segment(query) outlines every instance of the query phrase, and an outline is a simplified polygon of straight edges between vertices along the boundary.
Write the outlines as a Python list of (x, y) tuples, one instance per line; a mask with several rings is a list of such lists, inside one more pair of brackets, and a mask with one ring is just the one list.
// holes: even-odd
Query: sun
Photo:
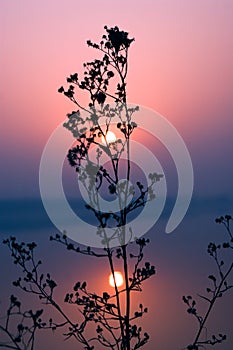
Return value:
[[(117, 271), (114, 272), (116, 282), (116, 286), (118, 287), (123, 285), (124, 282), (123, 277), (121, 272)], [(111, 287), (114, 287), (114, 282), (113, 275), (112, 272), (109, 276), (109, 283)]]
[[(105, 137), (104, 139), (104, 136), (102, 136), (102, 143), (106, 145), (106, 142), (107, 140), (108, 145), (109, 144), (116, 142), (116, 136), (112, 131), (108, 131), (105, 136)], [(105, 138), (106, 138), (106, 140), (105, 142)]]

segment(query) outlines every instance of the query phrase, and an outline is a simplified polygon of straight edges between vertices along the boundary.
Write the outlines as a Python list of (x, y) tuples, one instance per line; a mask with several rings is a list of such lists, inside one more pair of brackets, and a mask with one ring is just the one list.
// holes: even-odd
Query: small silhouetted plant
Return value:
[(11, 295), (10, 300), (9, 306), (7, 310), (7, 314), (3, 322), (0, 323), (0, 334), (4, 336), (5, 340), (4, 341), (1, 337), (0, 346), (1, 347), (13, 349), (34, 349), (35, 334), (38, 328), (39, 329), (43, 328), (47, 325), (42, 321), (41, 316), (43, 312), (43, 309), (40, 309), (33, 312), (32, 310), (23, 311), (21, 306), (21, 302), (13, 295)]
[(233, 263), (231, 262), (226, 266), (222, 256), (222, 251), (226, 249), (233, 249), (233, 237), (231, 232), (230, 223), (233, 218), (229, 215), (225, 215), (225, 217), (222, 216), (216, 219), (216, 223), (223, 224), (227, 230), (228, 240), (220, 244), (212, 243), (214, 242), (209, 243), (207, 251), (209, 255), (214, 261), (217, 268), (217, 272), (208, 276), (211, 285), (206, 288), (206, 293), (202, 295), (198, 294), (198, 296), (206, 302), (207, 306), (205, 313), (203, 315), (198, 312), (196, 300), (194, 300), (192, 296), (183, 296), (183, 301), (188, 307), (186, 311), (197, 320), (198, 325), (198, 329), (193, 342), (187, 346), (186, 350), (197, 350), (202, 348), (206, 345), (213, 345), (221, 343), (226, 339), (226, 335), (221, 333), (210, 336), (207, 333), (207, 322), (212, 311), (218, 299), (223, 297), (223, 295), (233, 287), (229, 282), (228, 278), (233, 268)]

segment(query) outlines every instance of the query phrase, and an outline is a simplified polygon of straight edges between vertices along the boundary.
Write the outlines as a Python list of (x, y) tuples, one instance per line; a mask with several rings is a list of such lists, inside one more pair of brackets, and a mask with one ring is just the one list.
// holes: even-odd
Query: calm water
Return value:
[[(194, 199), (185, 218), (179, 227), (170, 236), (163, 232), (174, 201), (170, 200), (166, 205), (164, 213), (153, 229), (146, 235), (151, 241), (145, 252), (145, 260), (149, 260), (157, 268), (157, 274), (145, 283), (143, 293), (133, 296), (133, 308), (140, 302), (149, 307), (149, 312), (143, 321), (143, 329), (151, 334), (151, 340), (144, 350), (156, 349), (161, 350), (180, 350), (192, 339), (196, 326), (195, 320), (185, 312), (185, 307), (181, 300), (183, 295), (202, 293), (208, 285), (208, 280), (207, 276), (215, 271), (215, 266), (205, 251), (209, 241), (219, 241), (226, 238), (224, 228), (214, 223), (215, 217), (227, 213), (232, 214), (232, 201), (228, 198)], [(0, 234), (1, 240), (11, 235), (15, 235), (18, 239), (29, 242), (35, 240), (38, 244), (37, 255), (43, 262), (41, 269), (46, 272), (50, 272), (60, 287), (55, 294), (57, 299), (62, 303), (65, 293), (71, 290), (77, 280), (87, 280), (91, 290), (100, 292), (109, 288), (107, 281), (109, 271), (106, 263), (100, 260), (68, 252), (63, 246), (49, 241), (49, 236), (57, 232), (44, 210), (40, 200), (17, 200), (13, 201), (1, 201), (1, 215)], [(6, 247), (0, 244), (0, 299), (1, 317), (6, 309), (8, 297), (13, 293), (20, 296), (24, 303), (25, 307), (41, 307), (34, 297), (29, 298), (13, 287), (11, 282), (21, 273), (12, 262)], [(233, 342), (232, 329), (233, 318), (229, 307), (233, 301), (232, 294), (229, 294), (219, 301), (214, 314), (210, 319), (209, 326), (210, 332), (227, 332), (229, 341), (215, 349), (231, 350)], [(39, 336), (37, 349), (50, 349), (53, 345), (59, 350), (64, 350), (62, 335), (43, 332)], [(66, 348), (70, 350), (81, 348), (73, 341), (65, 343)], [(71, 312), (75, 319), (77, 314), (72, 310), (68, 308), (67, 312)], [(205, 305), (201, 302), (200, 306), (202, 310)], [(78, 202), (71, 204), (78, 207)], [(50, 312), (44, 317), (49, 318)]]

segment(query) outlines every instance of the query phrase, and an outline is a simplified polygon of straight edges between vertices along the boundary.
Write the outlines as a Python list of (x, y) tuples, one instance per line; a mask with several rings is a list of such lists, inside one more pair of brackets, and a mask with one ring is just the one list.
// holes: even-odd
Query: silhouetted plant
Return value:
[(35, 334), (38, 328), (39, 329), (43, 328), (47, 325), (42, 321), (41, 316), (43, 312), (43, 309), (39, 309), (34, 312), (32, 310), (22, 311), (21, 302), (13, 295), (11, 295), (10, 300), (9, 306), (7, 311), (7, 315), (3, 323), (0, 323), (0, 334), (4, 335), (4, 341), (1, 337), (0, 347), (12, 349), (25, 350), (34, 348)]
[[(76, 137), (77, 145), (69, 151), (68, 158), (70, 165), (75, 168), (78, 173), (78, 178), (87, 191), (89, 202), (85, 207), (93, 212), (98, 221), (97, 228), (97, 235), (101, 238), (101, 242), (105, 249), (112, 275), (114, 276), (114, 264), (112, 244), (119, 246), (116, 257), (122, 259), (125, 281), (125, 287), (124, 291), (119, 291), (114, 277), (116, 306), (110, 308), (107, 313), (111, 314), (111, 322), (117, 321), (118, 325), (111, 325), (108, 321), (100, 312), (106, 313), (106, 308), (111, 307), (102, 298), (88, 293), (86, 289), (81, 289), (90, 304), (95, 309), (90, 311), (84, 301), (78, 297), (74, 301), (85, 305), (84, 314), (88, 321), (93, 320), (110, 333), (113, 338), (113, 342), (109, 342), (105, 337), (103, 328), (98, 328), (98, 342), (107, 345), (112, 348), (127, 349), (132, 348), (133, 338), (137, 339), (133, 348), (137, 349), (146, 343), (149, 337), (146, 333), (141, 337), (141, 330), (135, 325), (131, 325), (131, 321), (143, 315), (142, 309), (131, 317), (131, 291), (139, 290), (141, 282), (155, 273), (155, 269), (148, 262), (142, 270), (138, 266), (142, 256), (142, 251), (137, 255), (130, 256), (137, 259), (135, 270), (131, 278), (129, 272), (127, 248), (133, 234), (131, 228), (127, 233), (125, 226), (128, 221), (128, 214), (139, 207), (143, 207), (147, 201), (154, 199), (154, 184), (160, 180), (161, 175), (155, 174), (149, 174), (150, 185), (144, 187), (138, 180), (135, 185), (129, 185), (129, 179), (132, 184), (130, 157), (130, 137), (137, 125), (133, 120), (133, 114), (138, 111), (138, 107), (129, 108), (127, 104), (126, 81), (128, 69), (128, 50), (134, 39), (128, 39), (128, 32), (120, 31), (118, 27), (110, 28), (105, 27), (106, 33), (99, 44), (88, 41), (88, 45), (104, 54), (102, 59), (98, 59), (84, 64), (84, 79), (80, 80), (77, 73), (71, 74), (66, 81), (71, 84), (66, 91), (62, 86), (58, 91), (62, 93), (78, 106), (86, 114), (82, 115), (79, 109), (68, 114), (68, 121), (63, 124)], [(99, 201), (98, 192), (102, 187), (112, 195), (116, 195), (118, 199), (118, 212), (103, 212)], [(75, 95), (75, 87), (88, 92), (90, 97), (89, 109), (82, 107)], [(126, 181), (120, 182), (119, 173), (120, 160), (125, 152), (127, 161)], [(114, 121), (122, 137), (110, 142), (107, 137)], [(108, 156), (111, 162), (111, 171), (106, 169), (101, 162), (102, 153)], [(123, 316), (119, 293), (126, 293), (126, 309)], [(96, 153), (96, 162), (90, 160), (89, 152), (92, 145), (97, 146)], [(72, 245), (63, 236), (63, 241), (69, 249), (74, 249)], [(142, 248), (146, 243), (145, 239), (135, 241)], [(69, 294), (65, 300), (70, 303), (74, 303), (73, 296)], [(90, 255), (98, 256), (90, 247), (87, 252)], [(109, 98), (113, 105), (106, 104)], [(113, 333), (113, 329), (115, 333), (120, 332), (116, 337)], [(115, 80), (110, 84), (113, 76)], [(133, 198), (129, 201), (131, 194)], [(61, 242), (60, 237), (57, 241)], [(101, 301), (102, 305), (97, 304)], [(91, 319), (89, 315), (91, 311)]]
[(196, 302), (192, 296), (183, 296), (183, 301), (188, 307), (187, 312), (195, 317), (198, 323), (198, 329), (194, 339), (193, 343), (187, 346), (186, 350), (197, 350), (201, 348), (205, 345), (214, 345), (222, 342), (226, 340), (226, 336), (220, 333), (217, 335), (208, 336), (207, 333), (206, 323), (212, 310), (218, 299), (222, 297), (227, 291), (233, 287), (233, 285), (230, 285), (228, 281), (229, 276), (233, 268), (233, 264), (231, 261), (227, 267), (226, 264), (221, 256), (222, 250), (227, 249), (233, 249), (233, 238), (230, 227), (230, 222), (232, 221), (232, 217), (229, 215), (225, 215), (225, 217), (221, 216), (215, 220), (216, 222), (224, 225), (226, 229), (230, 239), (222, 244), (209, 243), (207, 251), (210, 256), (214, 261), (217, 268), (217, 273), (209, 275), (208, 277), (211, 282), (211, 286), (207, 287), (205, 295), (197, 295), (202, 299), (206, 301), (207, 305), (206, 311), (204, 315), (200, 315), (198, 311), (196, 306)]
[[(6, 317), (6, 322), (0, 328), (7, 338), (7, 343), (0, 342), (0, 346), (15, 349), (33, 349), (36, 329), (51, 329), (64, 328), (65, 339), (74, 338), (87, 350), (106, 348), (114, 350), (135, 350), (144, 346), (149, 341), (149, 336), (136, 321), (149, 311), (141, 303), (137, 310), (132, 311), (131, 302), (132, 293), (141, 291), (143, 282), (155, 274), (155, 267), (143, 259), (145, 246), (149, 243), (148, 239), (136, 237), (130, 227), (126, 229), (129, 219), (129, 215), (139, 208), (144, 207), (146, 203), (155, 199), (155, 186), (163, 176), (155, 173), (148, 174), (147, 184), (143, 184), (132, 177), (130, 154), (130, 138), (137, 126), (132, 116), (139, 111), (139, 107), (128, 107), (127, 102), (126, 80), (128, 69), (128, 51), (134, 39), (130, 39), (127, 32), (122, 31), (117, 27), (111, 28), (105, 27), (106, 33), (99, 44), (94, 43), (89, 40), (87, 44), (101, 53), (104, 57), (84, 64), (84, 78), (80, 79), (78, 73), (73, 73), (67, 78), (68, 88), (60, 87), (58, 91), (71, 100), (79, 109), (67, 114), (68, 118), (64, 125), (74, 136), (76, 144), (69, 151), (67, 156), (69, 163), (76, 171), (80, 182), (86, 190), (89, 202), (85, 206), (97, 220), (96, 235), (103, 248), (83, 247), (71, 241), (66, 233), (51, 236), (50, 240), (65, 246), (67, 250), (91, 257), (107, 260), (114, 282), (114, 291), (112, 295), (104, 291), (99, 295), (90, 291), (86, 281), (76, 281), (72, 291), (67, 293), (64, 298), (65, 305), (60, 305), (55, 298), (56, 283), (49, 274), (41, 272), (41, 261), (36, 260), (34, 252), (36, 246), (35, 242), (27, 244), (18, 243), (14, 237), (5, 240), (14, 261), (23, 271), (24, 276), (12, 283), (25, 292), (37, 296), (43, 303), (55, 309), (62, 319), (59, 323), (50, 318), (46, 323), (41, 318), (43, 310), (22, 312), (19, 301), (13, 296)], [(214, 287), (209, 289), (210, 298), (202, 296), (210, 305), (209, 310), (204, 318), (198, 315), (192, 297), (184, 297), (184, 301), (188, 306), (188, 311), (198, 319), (200, 329), (193, 343), (187, 349), (197, 349), (204, 344), (215, 344), (224, 340), (225, 336), (220, 335), (204, 342), (199, 341), (208, 316), (218, 297), (229, 289), (226, 279), (232, 269), (224, 273), (218, 258), (219, 247), (211, 243), (208, 251), (217, 263), (221, 281), (217, 283), (215, 277), (209, 276), (214, 283)], [(118, 211), (102, 211), (98, 195), (101, 190), (118, 199)], [(125, 285), (121, 288), (116, 285), (115, 272), (116, 261), (121, 261)], [(81, 316), (79, 320), (74, 322), (67, 314), (65, 304), (78, 306)], [(88, 92), (90, 100), (88, 107), (82, 106), (77, 98), (75, 89)], [(10, 331), (9, 324), (14, 315), (23, 317), (16, 328), (16, 332)], [(107, 135), (114, 123), (121, 137), (109, 141)], [(120, 166), (123, 155), (126, 160), (125, 180), (121, 181)], [(225, 225), (231, 238), (229, 223), (231, 217), (217, 219)], [(104, 166), (103, 154), (108, 157), (111, 167)], [(230, 242), (224, 242), (223, 248), (233, 248)], [(89, 156), (95, 146), (95, 158)], [(121, 296), (125, 297), (125, 308), (122, 304)], [(90, 337), (89, 326), (93, 330)]]
[[(17, 243), (15, 238), (6, 239), (4, 243), (8, 245), (15, 263), (21, 267), (25, 277), (14, 282), (14, 285), (29, 293), (34, 294), (47, 304), (52, 305), (65, 320), (58, 324), (51, 320), (47, 323), (43, 322), (43, 328), (67, 327), (66, 338), (74, 337), (83, 345), (84, 349), (93, 349), (100, 346), (119, 350), (138, 349), (148, 342), (149, 335), (136, 324), (136, 320), (144, 315), (148, 310), (141, 303), (134, 313), (131, 309), (131, 293), (137, 291), (141, 291), (143, 282), (155, 274), (155, 267), (148, 262), (142, 263), (143, 257), (143, 251), (149, 240), (142, 238), (137, 238), (130, 227), (126, 230), (129, 214), (155, 198), (154, 189), (155, 184), (161, 179), (162, 175), (149, 173), (146, 186), (132, 178), (131, 173), (130, 150), (130, 138), (137, 125), (133, 120), (133, 114), (138, 111), (138, 107), (129, 107), (127, 103), (126, 80), (128, 69), (128, 50), (134, 39), (130, 39), (127, 32), (121, 31), (118, 27), (110, 28), (105, 27), (106, 33), (99, 44), (87, 41), (88, 46), (98, 50), (104, 57), (84, 64), (84, 78), (80, 80), (77, 73), (72, 74), (66, 79), (69, 84), (68, 89), (62, 87), (57, 90), (71, 100), (79, 109), (67, 114), (68, 119), (63, 126), (70, 131), (76, 140), (76, 144), (68, 153), (67, 157), (70, 165), (75, 168), (79, 180), (86, 190), (89, 201), (86, 205), (87, 209), (92, 212), (97, 220), (96, 233), (103, 247), (102, 251), (89, 247), (83, 249), (68, 240), (66, 234), (56, 235), (50, 239), (65, 245), (67, 249), (75, 252), (108, 260), (114, 283), (114, 294), (110, 295), (105, 291), (100, 295), (90, 292), (85, 281), (76, 283), (72, 293), (67, 293), (64, 299), (65, 303), (77, 305), (83, 317), (78, 324), (72, 322), (61, 307), (56, 302), (53, 294), (56, 284), (49, 274), (45, 275), (39, 271), (40, 261), (36, 262), (34, 256), (35, 243), (29, 244)], [(100, 190), (107, 192), (118, 199), (118, 211), (102, 211), (98, 194)], [(124, 276), (125, 288), (120, 289), (117, 285), (114, 272), (116, 259), (122, 261)], [(90, 101), (88, 108), (82, 106), (76, 97), (75, 88), (86, 91), (89, 95)], [(121, 136), (110, 142), (107, 136), (114, 122)], [(123, 154), (127, 162), (125, 180), (121, 181), (119, 170)], [(95, 330), (92, 337), (88, 337), (85, 332), (90, 324), (94, 325)], [(111, 165), (111, 169), (104, 167), (103, 154), (109, 158)], [(96, 147), (96, 153), (95, 160), (91, 159), (90, 152), (92, 145)], [(120, 297), (125, 294), (125, 308), (123, 308)], [(19, 343), (23, 343), (21, 337)]]
[[(11, 303), (7, 313), (5, 325), (0, 325), (0, 330), (4, 332), (9, 338), (6, 342), (0, 343), (0, 347), (4, 347), (15, 349), (33, 349), (34, 343), (34, 338), (36, 329), (50, 329), (55, 330), (61, 327), (66, 327), (65, 335), (67, 339), (73, 337), (81, 343), (85, 349), (94, 349), (93, 343), (97, 342), (102, 345), (111, 349), (125, 349), (125, 343), (121, 333), (121, 327), (125, 330), (125, 316), (121, 315), (122, 309), (118, 303), (120, 294), (125, 292), (126, 289), (119, 290), (115, 284), (116, 295), (109, 295), (106, 291), (101, 295), (89, 292), (86, 281), (78, 282), (74, 285), (72, 293), (67, 293), (63, 302), (71, 304), (78, 305), (83, 317), (79, 324), (73, 322), (60, 305), (56, 301), (54, 295), (54, 291), (57, 286), (56, 282), (52, 279), (49, 273), (45, 275), (39, 271), (41, 261), (35, 261), (34, 252), (36, 245), (34, 242), (27, 244), (17, 242), (14, 236), (10, 238), (4, 241), (11, 253), (14, 263), (20, 266), (24, 274), (23, 278), (19, 278), (12, 284), (27, 293), (34, 294), (46, 304), (51, 306), (56, 309), (58, 313), (64, 320), (59, 323), (55, 322), (51, 319), (47, 322), (42, 321), (40, 317), (43, 313), (43, 309), (34, 312), (31, 310), (24, 312), (21, 311), (21, 304), (15, 296), (11, 296)], [(129, 286), (130, 291), (141, 291), (141, 283), (147, 279), (155, 273), (155, 268), (149, 262), (145, 262), (144, 266), (140, 267), (140, 263), (143, 257), (143, 249), (149, 241), (144, 238), (140, 238), (136, 242), (139, 252), (130, 254), (130, 258), (136, 260)], [(129, 334), (130, 343), (134, 342), (133, 349), (138, 349), (148, 341), (149, 337), (147, 333), (142, 333), (142, 329), (135, 324), (134, 320), (143, 316), (148, 311), (141, 303), (138, 310), (130, 317), (129, 322), (130, 323)], [(88, 247), (83, 249), (68, 242), (66, 235), (61, 236), (57, 234), (55, 237), (50, 238), (63, 244), (70, 250), (86, 255), (105, 258), (111, 255), (110, 259), (113, 260), (113, 253), (115, 253), (118, 260), (122, 253), (120, 248), (109, 250), (107, 248), (105, 253), (99, 253)], [(15, 335), (9, 328), (11, 318), (17, 315), (22, 317), (16, 328), (17, 331)], [(89, 323), (94, 323), (96, 330), (96, 336), (90, 337), (85, 337), (85, 331)], [(28, 327), (28, 320), (33, 324)], [(115, 299), (118, 300), (116, 305)]]

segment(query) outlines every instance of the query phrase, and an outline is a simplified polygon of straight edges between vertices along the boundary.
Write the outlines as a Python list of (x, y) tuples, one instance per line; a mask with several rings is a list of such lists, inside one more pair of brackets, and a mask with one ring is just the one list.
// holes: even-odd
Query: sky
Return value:
[(195, 191), (199, 196), (222, 194), (226, 195), (229, 191), (229, 183), (232, 176), (232, 168), (229, 163), (232, 150), (231, 135), (232, 123), (232, 86), (233, 82), (231, 33), (232, 29), (232, 1), (152, 1), (138, 2), (134, 10), (130, 1), (126, 2), (118, 1), (117, 6), (111, 2), (101, 1), (90, 6), (88, 2), (70, 1), (68, 6), (64, 1), (17, 2), (9, 0), (1, 2), (2, 51), (1, 60), (1, 101), (2, 107), (1, 120), (1, 157), (4, 161), (2, 173), (1, 189), (1, 197), (38, 197), (38, 163), (46, 141), (56, 126), (64, 120), (67, 113), (74, 107), (56, 91), (65, 81), (66, 76), (75, 71), (82, 71), (82, 63), (94, 57), (95, 53), (85, 45), (87, 39), (98, 40), (102, 34), (104, 25), (117, 25), (127, 30), (135, 40), (130, 55), (130, 66), (128, 80), (129, 101), (154, 109), (166, 117), (178, 130), (184, 139), (191, 154), (196, 176)]
[[(51, 264), (54, 270), (62, 281), (62, 273), (53, 262), (59, 257), (60, 251), (55, 249), (53, 254), (49, 259), (45, 241), (49, 231), (56, 230), (47, 217), (40, 200), (39, 183), (39, 164), (45, 144), (53, 131), (73, 108), (72, 103), (56, 92), (70, 73), (82, 71), (82, 63), (93, 59), (96, 53), (86, 46), (86, 40), (100, 41), (104, 25), (113, 26), (117, 25), (136, 39), (130, 50), (128, 81), (128, 101), (155, 110), (165, 117), (178, 131), (184, 140), (192, 159), (194, 174), (194, 193), (190, 208), (182, 223), (169, 238), (164, 233), (164, 228), (171, 209), (168, 201), (163, 215), (156, 229), (159, 233), (155, 242), (153, 230), (149, 234), (153, 242), (148, 254), (160, 266), (161, 275), (146, 287), (152, 310), (158, 308), (158, 316), (164, 323), (157, 322), (158, 336), (152, 337), (152, 344), (160, 349), (172, 350), (181, 347), (183, 333), (187, 326), (185, 315), (179, 332), (173, 328), (177, 312), (183, 311), (183, 305), (177, 306), (175, 301), (186, 288), (191, 289), (192, 284), (191, 271), (199, 288), (204, 282), (200, 270), (209, 268), (209, 261), (205, 254), (205, 248), (212, 236), (217, 240), (219, 228), (213, 222), (216, 216), (232, 212), (232, 186), (233, 168), (231, 163), (233, 147), (232, 139), (233, 117), (233, 47), (232, 43), (233, 21), (233, 2), (229, 0), (181, 0), (107, 1), (103, 0), (88, 2), (77, 0), (66, 1), (62, 0), (21, 1), (3, 0), (0, 5), (1, 46), (0, 69), (1, 75), (0, 98), (1, 107), (0, 142), (1, 168), (0, 196), (1, 212), (1, 239), (12, 233), (23, 239), (36, 239), (42, 244), (41, 252)], [(174, 198), (177, 184), (174, 165), (165, 150), (156, 144), (165, 169), (168, 188), (168, 197)], [(10, 278), (5, 275), (2, 267), (11, 262), (2, 244), (0, 250), (0, 273), (7, 279), (2, 289), (6, 296), (10, 289)], [(227, 302), (218, 310), (220, 320), (227, 312)], [(152, 312), (151, 318), (145, 321), (149, 328), (156, 318), (156, 312)], [(84, 272), (91, 274), (93, 267), (91, 261)], [(171, 310), (173, 317), (161, 309), (167, 305)], [(171, 343), (173, 337), (177, 337), (177, 348)], [(171, 339), (165, 339), (167, 330), (171, 333)], [(184, 270), (182, 256), (188, 263)], [(229, 343), (221, 350), (231, 350)], [(87, 103), (86, 97), (79, 97), (83, 103)], [(67, 266), (74, 258), (67, 258)], [(14, 276), (13, 267), (8, 267)], [(42, 337), (44, 342), (49, 340)]]

